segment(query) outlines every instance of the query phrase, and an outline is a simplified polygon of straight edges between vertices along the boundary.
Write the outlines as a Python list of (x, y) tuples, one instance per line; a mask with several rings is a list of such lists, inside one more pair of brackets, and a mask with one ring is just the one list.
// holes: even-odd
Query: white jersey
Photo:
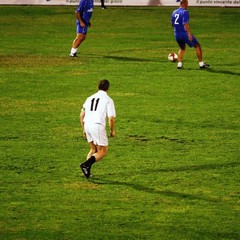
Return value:
[(87, 98), (84, 104), (83, 103), (83, 108), (85, 113), (84, 120), (85, 125), (92, 124), (99, 124), (105, 127), (106, 125), (106, 118), (109, 117), (116, 117), (116, 113), (114, 104), (113, 100), (109, 97), (105, 91), (101, 90), (98, 91), (98, 92)]

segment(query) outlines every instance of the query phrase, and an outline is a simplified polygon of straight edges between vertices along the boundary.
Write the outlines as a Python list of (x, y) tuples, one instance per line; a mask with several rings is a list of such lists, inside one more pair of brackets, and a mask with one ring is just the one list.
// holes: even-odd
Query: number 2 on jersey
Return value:
[(178, 20), (179, 18), (179, 14), (175, 14), (175, 19), (174, 24), (179, 24)]
[(89, 110), (94, 111), (96, 111), (98, 106), (99, 100), (101, 99), (97, 98), (99, 99), (96, 99), (96, 102), (94, 97), (91, 101), (91, 109)]

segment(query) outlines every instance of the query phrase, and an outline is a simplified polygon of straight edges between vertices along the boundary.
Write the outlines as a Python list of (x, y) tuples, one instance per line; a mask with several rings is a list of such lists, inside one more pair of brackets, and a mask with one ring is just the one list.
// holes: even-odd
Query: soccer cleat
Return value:
[(70, 53), (69, 56), (72, 57), (77, 57), (77, 53)]
[(177, 69), (183, 69), (183, 66), (178, 66)]
[(91, 176), (90, 171), (90, 167), (88, 167), (83, 163), (79, 165), (81, 166), (80, 167), (85, 177), (88, 178)]
[(206, 63), (204, 63), (203, 66), (200, 66), (200, 69), (209, 68), (210, 65)]

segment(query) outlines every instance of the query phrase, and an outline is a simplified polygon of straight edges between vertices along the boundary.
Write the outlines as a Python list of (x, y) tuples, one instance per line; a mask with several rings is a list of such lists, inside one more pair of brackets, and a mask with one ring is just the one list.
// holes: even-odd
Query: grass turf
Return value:
[[(79, 58), (73, 59), (68, 57), (72, 41), (75, 36), (74, 7), (61, 7), (0, 6), (0, 28), (1, 44), (0, 48), (1, 122), (1, 190), (0, 239), (192, 239), (240, 239), (239, 198), (239, 86), (240, 38), (238, 17), (240, 9), (226, 8), (189, 8), (192, 30), (202, 44), (205, 61), (211, 64), (210, 70), (199, 70), (194, 50), (187, 48), (183, 71), (176, 70), (176, 64), (166, 61), (169, 52), (178, 50), (169, 21), (173, 8), (167, 7), (110, 8), (103, 12), (99, 7), (95, 9), (88, 37), (79, 50)], [(78, 164), (83, 161), (88, 151), (87, 143), (82, 137), (79, 122), (79, 114), (82, 103), (88, 95), (96, 91), (97, 82), (106, 77), (111, 83), (110, 96), (114, 99), (117, 111), (117, 137), (110, 140), (109, 153), (105, 159), (92, 167), (94, 177), (89, 180), (83, 179)]]

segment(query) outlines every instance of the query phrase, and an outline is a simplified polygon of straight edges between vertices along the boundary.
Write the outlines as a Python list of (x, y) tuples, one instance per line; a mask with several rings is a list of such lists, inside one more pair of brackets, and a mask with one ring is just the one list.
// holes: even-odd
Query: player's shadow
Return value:
[(91, 181), (92, 182), (96, 184), (103, 185), (108, 185), (119, 186), (128, 187), (138, 191), (142, 191), (146, 193), (159, 195), (167, 197), (172, 197), (180, 199), (197, 200), (205, 201), (210, 202), (217, 202), (220, 201), (214, 198), (206, 197), (202, 195), (197, 195), (186, 193), (177, 192), (169, 190), (159, 190), (152, 187), (150, 187), (151, 183), (147, 186), (139, 184), (140, 183), (133, 182), (115, 181), (117, 180), (104, 179), (101, 175), (101, 179), (99, 178), (92, 178)]
[(239, 76), (240, 74), (240, 73), (238, 73), (226, 70), (222, 70), (209, 68), (210, 69), (206, 69), (208, 72), (221, 74), (234, 75)]
[[(124, 56), (108, 55), (98, 55), (94, 54), (94, 57), (99, 58), (110, 59), (118, 61), (133, 62), (165, 62), (165, 59), (164, 61), (159, 59), (150, 59), (144, 58), (128, 57)], [(87, 54), (87, 56), (93, 56), (93, 54)], [(123, 52), (122, 50), (121, 52)], [(115, 53), (117, 53), (116, 51)]]
[[(115, 177), (113, 175), (105, 176), (102, 175), (100, 178), (96, 177), (92, 177), (90, 181), (96, 184), (103, 185), (110, 185), (128, 187), (136, 190), (145, 192), (151, 194), (155, 194), (170, 197), (174, 197), (180, 199), (197, 200), (201, 200), (209, 202), (216, 202), (220, 201), (215, 198), (207, 197), (203, 195), (184, 193), (167, 190), (161, 190), (151, 187), (151, 183), (150, 182), (148, 186), (140, 184), (136, 182), (128, 182), (123, 179), (122, 181), (116, 180), (111, 180)], [(153, 170), (149, 171), (144, 170), (144, 172), (138, 172), (140, 171), (132, 172), (131, 175), (141, 175), (143, 176), (149, 174), (155, 174), (161, 172), (168, 172), (195, 171), (206, 170), (219, 169), (236, 167), (240, 165), (240, 163), (238, 162), (228, 162), (230, 163), (214, 164), (208, 164), (192, 166), (181, 166), (172, 168), (158, 169)]]
[(139, 58), (128, 57), (114, 56), (102, 56), (103, 58), (116, 60), (120, 61), (137, 62), (159, 62), (159, 59), (158, 61), (156, 60), (149, 59)]
[(206, 164), (200, 165), (186, 166), (182, 166), (170, 168), (157, 169), (154, 171), (159, 172), (174, 172), (189, 171), (193, 171), (210, 170), (215, 170), (227, 168), (231, 168), (240, 166), (240, 162), (227, 162), (229, 163), (225, 163), (217, 164), (219, 163), (213, 164)]

